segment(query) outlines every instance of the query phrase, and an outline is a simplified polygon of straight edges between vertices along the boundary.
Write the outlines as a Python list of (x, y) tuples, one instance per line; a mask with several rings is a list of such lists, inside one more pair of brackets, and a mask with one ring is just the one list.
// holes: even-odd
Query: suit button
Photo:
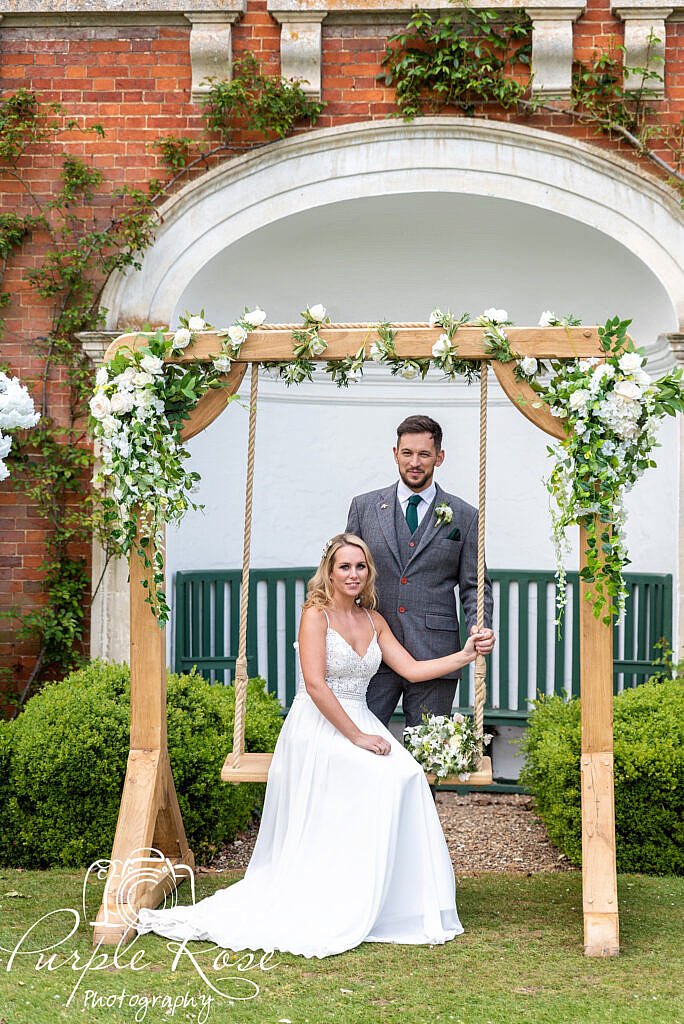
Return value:
[(405, 608), (402, 606), (400, 606), (398, 610), (400, 614), (405, 612)]
[(407, 584), (407, 578), (402, 578), (401, 581), (402, 584)]
[(412, 549), (415, 545), (415, 542), (411, 541), (410, 543), (409, 541), (409, 545)]

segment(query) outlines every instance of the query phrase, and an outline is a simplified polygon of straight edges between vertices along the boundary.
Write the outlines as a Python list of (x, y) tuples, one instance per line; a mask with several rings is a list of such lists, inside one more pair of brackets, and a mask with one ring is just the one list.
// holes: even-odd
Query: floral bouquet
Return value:
[[(404, 732), (404, 742), (419, 764), (429, 773), (434, 774), (439, 780), (451, 775), (458, 775), (459, 781), (467, 782), (470, 772), (477, 771), (479, 760), (479, 748), (472, 718), (456, 713), (451, 717), (424, 714), (422, 724), (412, 727), (407, 727)], [(486, 745), (493, 736), (485, 733), (483, 740)]]

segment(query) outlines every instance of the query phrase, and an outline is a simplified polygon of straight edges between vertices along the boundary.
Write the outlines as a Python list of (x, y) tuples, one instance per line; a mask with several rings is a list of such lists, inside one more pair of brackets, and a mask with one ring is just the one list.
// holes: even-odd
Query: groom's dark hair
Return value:
[(397, 428), (397, 447), (400, 443), (401, 437), (406, 434), (430, 433), (432, 437), (435, 445), (435, 452), (440, 453), (442, 446), (442, 428), (437, 422), (428, 416), (422, 415), (412, 415), (403, 420)]

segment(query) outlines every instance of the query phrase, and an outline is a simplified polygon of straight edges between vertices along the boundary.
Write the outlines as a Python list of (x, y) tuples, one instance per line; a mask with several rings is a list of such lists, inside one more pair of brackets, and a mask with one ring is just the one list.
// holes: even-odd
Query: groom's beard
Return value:
[(435, 470), (430, 471), (425, 471), (419, 474), (417, 473), (413, 476), (409, 476), (403, 469), (399, 468), (399, 474), (402, 481), (412, 490), (418, 492), (423, 490), (431, 484)]

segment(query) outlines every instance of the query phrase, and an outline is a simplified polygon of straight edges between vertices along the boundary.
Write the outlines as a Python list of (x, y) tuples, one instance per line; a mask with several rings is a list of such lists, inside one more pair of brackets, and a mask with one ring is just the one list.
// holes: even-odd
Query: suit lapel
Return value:
[(380, 496), (376, 504), (376, 513), (380, 527), (389, 548), (401, 572), (402, 569), (398, 541), (396, 533), (395, 522), (396, 484), (385, 490)]
[(417, 547), (413, 555), (412, 562), (414, 563), (417, 558), (428, 546), (436, 537), (439, 531), (440, 524), (435, 522), (435, 515), (434, 511), (437, 505), (440, 504), (446, 500), (446, 494), (437, 484), (434, 502), (425, 514), (429, 519), (426, 525)]

